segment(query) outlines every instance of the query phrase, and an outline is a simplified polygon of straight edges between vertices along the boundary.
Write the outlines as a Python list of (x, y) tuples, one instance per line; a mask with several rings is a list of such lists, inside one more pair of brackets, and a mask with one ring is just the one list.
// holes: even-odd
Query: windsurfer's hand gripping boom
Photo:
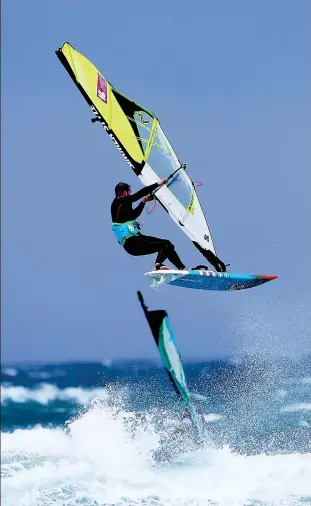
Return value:
[(154, 197), (155, 192), (159, 189), (165, 184), (166, 184), (167, 180), (168, 179), (163, 179), (158, 182), (158, 187), (148, 195), (143, 198), (142, 201), (145, 203), (153, 199)]
[(182, 164), (172, 173), (165, 179), (162, 179), (158, 184), (159, 186), (148, 195), (144, 201), (145, 202), (152, 200), (154, 198), (155, 194), (163, 185), (168, 183), (171, 179), (173, 179), (176, 174), (181, 170), (186, 170), (186, 168), (187, 164), (185, 163), (183, 164)]

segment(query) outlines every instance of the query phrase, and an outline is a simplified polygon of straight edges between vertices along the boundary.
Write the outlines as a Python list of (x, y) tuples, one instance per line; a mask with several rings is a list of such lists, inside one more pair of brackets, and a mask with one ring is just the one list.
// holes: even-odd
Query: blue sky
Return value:
[[(136, 290), (140, 288), (150, 308), (165, 308), (169, 313), (182, 355), (187, 358), (206, 358), (243, 353), (297, 354), (311, 351), (309, 330), (310, 324), (311, 239), (308, 221), (311, 214), (310, 194), (311, 130), (311, 3), (307, 0), (193, 2), (163, 1), (148, 3), (136, 0), (120, 2), (69, 0), (19, 2), (11, 0), (2, 3), (2, 349), (4, 361), (93, 359), (155, 357), (156, 351), (136, 298)], [(162, 127), (193, 178), (204, 181), (198, 192), (212, 231), (218, 253), (234, 272), (278, 274), (280, 279), (256, 289), (238, 293), (209, 293), (170, 287), (154, 293), (143, 274), (153, 266), (153, 257), (136, 258), (126, 255), (111, 233), (110, 208), (115, 183), (123, 179), (138, 189), (141, 185), (101, 127), (90, 123), (91, 112), (54, 53), (66, 40), (89, 58), (116, 87), (151, 110), (161, 119)], [(170, 238), (187, 266), (201, 263), (203, 259), (160, 207), (149, 216), (143, 213), (144, 233)]]

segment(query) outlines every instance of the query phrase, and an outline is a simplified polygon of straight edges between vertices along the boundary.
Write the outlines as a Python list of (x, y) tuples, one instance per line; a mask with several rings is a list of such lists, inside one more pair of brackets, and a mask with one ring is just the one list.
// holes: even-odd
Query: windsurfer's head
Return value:
[(115, 193), (116, 197), (123, 197), (127, 196), (131, 194), (131, 186), (128, 184), (123, 182), (119, 182), (116, 186), (115, 189)]

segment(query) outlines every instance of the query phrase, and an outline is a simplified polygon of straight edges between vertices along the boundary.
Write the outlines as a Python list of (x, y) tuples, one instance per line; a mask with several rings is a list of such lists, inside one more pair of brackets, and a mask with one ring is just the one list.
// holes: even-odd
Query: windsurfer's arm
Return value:
[(155, 183), (151, 185), (145, 187), (141, 189), (137, 192), (129, 197), (130, 198), (132, 202), (134, 202), (150, 194), (156, 189), (164, 184), (166, 180), (162, 180), (158, 183)]
[(145, 204), (144, 200), (143, 202), (142, 200), (134, 210), (133, 208), (133, 211), (134, 219), (138, 218), (142, 212), (144, 208)]

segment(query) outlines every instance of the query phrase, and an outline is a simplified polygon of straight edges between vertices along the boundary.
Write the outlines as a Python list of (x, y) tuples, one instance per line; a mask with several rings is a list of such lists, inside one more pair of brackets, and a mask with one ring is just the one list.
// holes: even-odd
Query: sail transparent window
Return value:
[[(148, 158), (147, 162), (160, 178), (166, 178), (170, 175), (177, 169), (180, 167), (180, 163), (162, 130), (158, 124), (156, 131)], [(191, 200), (192, 192), (192, 184), (182, 168), (168, 183), (168, 187), (182, 205), (187, 209), (188, 209)]]

